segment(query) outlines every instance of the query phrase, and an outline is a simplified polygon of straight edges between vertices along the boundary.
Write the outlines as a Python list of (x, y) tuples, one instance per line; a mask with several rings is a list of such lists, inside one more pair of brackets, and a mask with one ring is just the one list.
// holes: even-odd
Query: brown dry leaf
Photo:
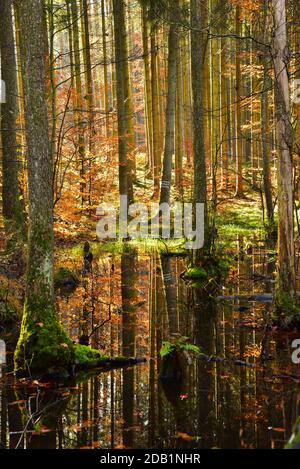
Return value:
[(277, 427), (271, 429), (273, 430), (273, 431), (282, 433), (285, 432), (285, 428)]
[(28, 401), (24, 400), (16, 400), (18, 401), (14, 401), (8, 404), (10, 406), (21, 404), (24, 404)]
[(177, 432), (176, 437), (181, 439), (185, 441), (193, 441), (197, 438), (195, 437), (183, 432)]

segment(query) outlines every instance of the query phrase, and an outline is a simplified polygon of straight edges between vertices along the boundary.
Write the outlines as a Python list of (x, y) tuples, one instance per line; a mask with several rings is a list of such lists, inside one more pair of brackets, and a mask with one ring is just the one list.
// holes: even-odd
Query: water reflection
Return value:
[[(185, 267), (185, 259), (161, 256), (156, 253), (146, 256), (131, 250), (121, 256), (111, 255), (95, 259), (92, 272), (87, 275), (79, 288), (70, 297), (58, 297), (58, 305), (62, 320), (75, 340), (85, 335), (93, 346), (100, 348), (112, 355), (148, 357), (148, 364), (82, 377), (76, 382), (62, 384), (15, 382), (12, 374), (2, 371), (0, 386), (1, 412), (1, 446), (11, 448), (265, 448), (282, 448), (290, 434), (293, 423), (299, 414), (299, 368), (291, 363), (290, 353), (291, 336), (267, 333), (261, 326), (270, 313), (270, 304), (249, 302), (245, 300), (217, 301), (204, 299), (200, 290), (183, 282), (179, 276)], [(273, 292), (273, 257), (262, 249), (247, 249), (240, 244), (236, 263), (224, 288), (224, 295), (248, 294)], [(187, 366), (181, 380), (171, 386), (159, 380), (160, 362), (159, 352), (163, 341), (177, 335), (188, 336), (192, 343), (199, 345), (211, 360), (195, 360)]]

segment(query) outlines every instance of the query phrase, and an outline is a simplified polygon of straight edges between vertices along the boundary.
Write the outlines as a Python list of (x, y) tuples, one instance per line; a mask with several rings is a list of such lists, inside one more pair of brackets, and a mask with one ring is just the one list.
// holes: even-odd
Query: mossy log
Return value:
[(138, 364), (144, 362), (145, 359), (135, 358), (119, 357), (111, 358), (99, 351), (84, 345), (73, 343), (58, 321), (56, 314), (47, 318), (45, 323), (40, 323), (36, 324), (23, 318), (20, 336), (14, 357), (15, 359), (15, 371), (20, 375), (31, 375), (63, 377), (72, 376), (82, 370), (87, 370), (104, 367), (120, 367)]

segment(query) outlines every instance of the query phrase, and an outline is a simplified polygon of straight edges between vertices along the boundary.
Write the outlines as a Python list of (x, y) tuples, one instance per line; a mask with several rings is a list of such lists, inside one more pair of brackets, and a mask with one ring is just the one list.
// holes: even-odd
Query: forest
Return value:
[(299, 0), (0, 0), (0, 187), (0, 449), (213, 449), (300, 449), (300, 4)]

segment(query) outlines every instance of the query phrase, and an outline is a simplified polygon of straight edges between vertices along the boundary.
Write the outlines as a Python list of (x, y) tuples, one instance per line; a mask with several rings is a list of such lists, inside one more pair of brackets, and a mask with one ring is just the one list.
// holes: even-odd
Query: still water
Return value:
[[(179, 257), (164, 257), (156, 253), (145, 255), (133, 251), (119, 255), (102, 255), (94, 259), (92, 273), (84, 276), (80, 286), (73, 292), (58, 293), (57, 304), (62, 321), (75, 341), (88, 336), (91, 345), (112, 356), (146, 357), (147, 363), (133, 367), (80, 376), (77, 381), (57, 384), (34, 381), (16, 381), (8, 369), (12, 355), (9, 350), (10, 333), (4, 337), (8, 342), (7, 368), (2, 368), (0, 385), (1, 431), (1, 445), (7, 448), (245, 448), (282, 448), (291, 434), (293, 424), (299, 414), (300, 365), (294, 365), (291, 360), (291, 343), (298, 335), (269, 332), (264, 327), (271, 312), (271, 305), (263, 296), (263, 301), (250, 301), (239, 296), (273, 292), (274, 283), (274, 257), (258, 243), (257, 247), (237, 255), (225, 285), (218, 285), (222, 299), (212, 301), (205, 299), (201, 289), (182, 280), (180, 275), (186, 267), (187, 260)], [(159, 352), (164, 341), (177, 336), (187, 336), (192, 343), (199, 345), (210, 360), (191, 359), (185, 379), (178, 383), (164, 384), (159, 381), (160, 357)], [(82, 261), (65, 255), (58, 260), (61, 265), (80, 271)], [(235, 252), (241, 252), (240, 244)]]

